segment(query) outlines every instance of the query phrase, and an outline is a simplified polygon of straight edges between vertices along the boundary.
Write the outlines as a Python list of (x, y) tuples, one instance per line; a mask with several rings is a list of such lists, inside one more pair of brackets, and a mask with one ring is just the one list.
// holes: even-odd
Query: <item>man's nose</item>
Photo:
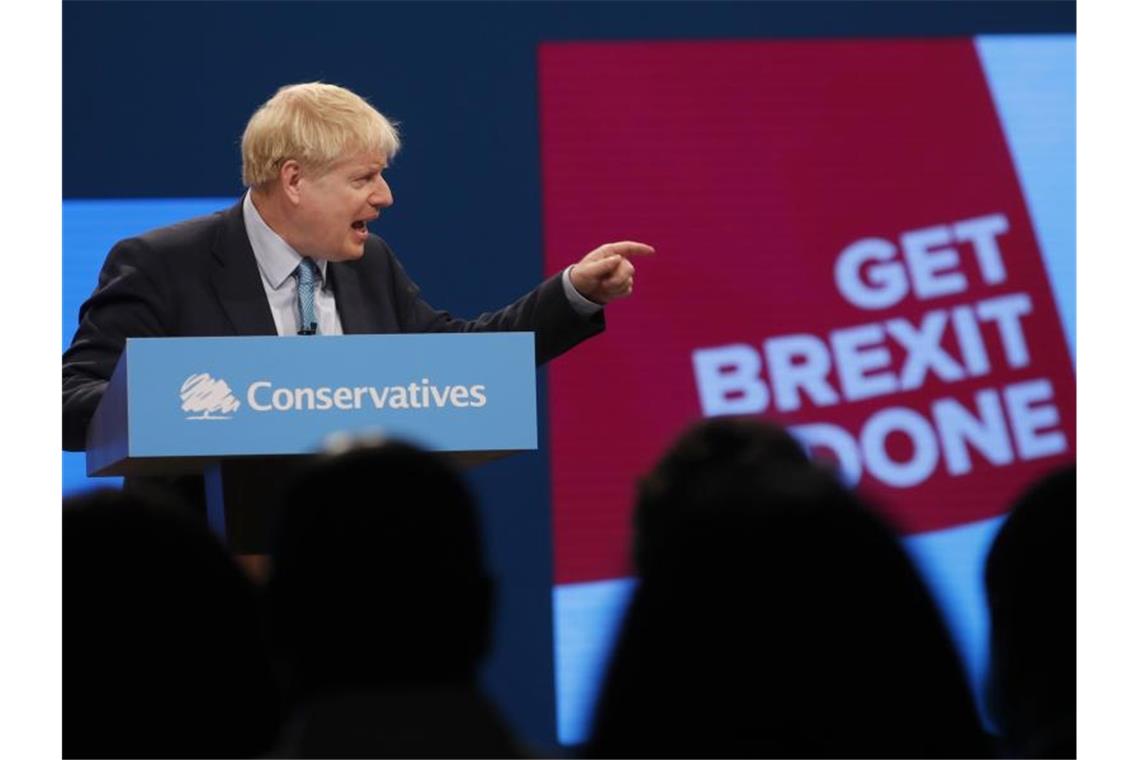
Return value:
[(394, 198), (390, 188), (382, 178), (369, 197), (369, 204), (376, 208), (385, 208), (391, 206), (394, 202)]

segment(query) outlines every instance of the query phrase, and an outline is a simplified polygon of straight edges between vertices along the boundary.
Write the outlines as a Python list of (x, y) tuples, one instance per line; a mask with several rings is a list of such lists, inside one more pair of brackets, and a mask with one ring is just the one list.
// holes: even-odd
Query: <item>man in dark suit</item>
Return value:
[(490, 331), (535, 331), (537, 363), (543, 363), (604, 329), (603, 305), (632, 293), (633, 269), (629, 256), (653, 253), (652, 247), (633, 242), (607, 243), (507, 307), (467, 322), (430, 307), (385, 242), (367, 229), (394, 200), (382, 173), (399, 147), (399, 136), (390, 122), (359, 96), (334, 85), (312, 83), (282, 87), (250, 120), (242, 140), (243, 180), (251, 190), (231, 209), (150, 232), (118, 243), (106, 258), (95, 293), (81, 306), (79, 327), (63, 359), (63, 443), (66, 450), (84, 450), (87, 428), (128, 337), (201, 336)]

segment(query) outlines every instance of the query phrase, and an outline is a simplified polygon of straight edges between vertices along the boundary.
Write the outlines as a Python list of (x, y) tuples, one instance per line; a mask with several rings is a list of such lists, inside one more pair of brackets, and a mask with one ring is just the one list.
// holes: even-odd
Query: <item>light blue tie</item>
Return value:
[(298, 282), (298, 300), (300, 319), (300, 327), (297, 334), (304, 335), (316, 334), (317, 322), (314, 303), (314, 291), (320, 279), (319, 269), (313, 260), (307, 257), (302, 259), (300, 264), (295, 271)]

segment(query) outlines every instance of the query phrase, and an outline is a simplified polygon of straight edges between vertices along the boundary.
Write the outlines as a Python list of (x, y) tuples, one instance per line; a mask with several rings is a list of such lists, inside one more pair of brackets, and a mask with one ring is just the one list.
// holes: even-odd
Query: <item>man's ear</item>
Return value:
[(289, 159), (282, 164), (279, 171), (279, 178), (284, 195), (294, 205), (298, 203), (300, 199), (300, 185), (303, 173), (300, 165), (295, 159)]

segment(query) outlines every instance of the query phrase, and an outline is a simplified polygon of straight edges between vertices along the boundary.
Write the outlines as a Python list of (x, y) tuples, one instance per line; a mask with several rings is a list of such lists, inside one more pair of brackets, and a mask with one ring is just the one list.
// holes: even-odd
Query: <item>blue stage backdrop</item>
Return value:
[[(378, 228), (432, 303), (466, 317), (503, 305), (532, 287), (551, 268), (559, 242), (544, 238), (544, 156), (540, 126), (539, 48), (543, 43), (586, 42), (975, 39), (1071, 356), (1074, 331), (1074, 65), (1075, 3), (681, 3), (409, 3), (317, 2), (147, 3), (64, 2), (63, 32), (64, 346), (71, 340), (79, 305), (93, 289), (101, 261), (115, 240), (164, 224), (227, 207), (241, 196), (239, 140), (249, 114), (282, 84), (318, 80), (344, 85), (363, 95), (401, 126), (405, 146), (387, 174), (397, 201)], [(540, 451), (489, 464), (470, 475), (482, 502), (487, 550), (500, 584), (494, 650), (484, 671), (486, 685), (522, 738), (543, 749), (584, 739), (601, 669), (632, 582), (618, 573), (601, 582), (555, 584), (550, 451), (568, 444), (548, 422), (546, 371), (538, 383)], [(984, 671), (986, 620), (980, 589), (980, 564), (1001, 516), (912, 535), (905, 539), (941, 604), (976, 688)], [(668, 250), (669, 233), (631, 219), (629, 230), (662, 247), (661, 256), (697, 256), (692, 250)], [(81, 455), (64, 455), (64, 493), (103, 484), (84, 479)], [(613, 160), (584, 141), (571, 164)], [(639, 269), (639, 292), (654, 288), (654, 262)], [(614, 326), (633, 313), (632, 305), (617, 304), (608, 316)], [(1049, 130), (1033, 128), (1042, 113), (1049, 113)], [(587, 227), (598, 209), (585, 207), (580, 212)], [(606, 446), (607, 430), (598, 429), (595, 445)], [(702, 145), (683, 144), (675, 150), (701, 151)]]

